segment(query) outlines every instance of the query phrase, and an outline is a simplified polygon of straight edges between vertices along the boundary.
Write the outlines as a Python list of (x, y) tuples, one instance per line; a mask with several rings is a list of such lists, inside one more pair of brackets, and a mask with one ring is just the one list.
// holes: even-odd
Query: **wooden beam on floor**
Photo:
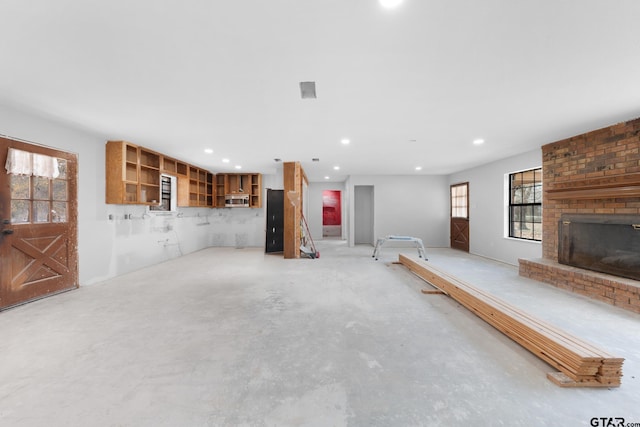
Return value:
[(616, 357), (597, 347), (554, 326), (534, 317), (512, 305), (441, 270), (420, 259), (401, 254), (399, 258), (400, 262), (424, 280), (445, 292), (472, 312), (562, 373), (567, 379), (554, 373), (549, 374), (548, 378), (556, 384), (563, 387), (618, 387), (621, 383), (623, 358)]
[(423, 289), (422, 288), (421, 293), (426, 294), (439, 294), (446, 295), (444, 291), (437, 289), (429, 290), (431, 289)]

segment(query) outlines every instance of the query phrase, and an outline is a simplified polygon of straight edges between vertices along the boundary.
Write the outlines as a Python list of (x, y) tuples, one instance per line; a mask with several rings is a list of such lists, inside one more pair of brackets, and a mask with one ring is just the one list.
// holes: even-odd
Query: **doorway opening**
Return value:
[(322, 228), (323, 226), (322, 234), (323, 238), (342, 238), (342, 214), (341, 191), (337, 190), (324, 190), (322, 194), (323, 205)]
[(365, 244), (374, 245), (374, 186), (364, 185), (354, 186), (354, 244)]

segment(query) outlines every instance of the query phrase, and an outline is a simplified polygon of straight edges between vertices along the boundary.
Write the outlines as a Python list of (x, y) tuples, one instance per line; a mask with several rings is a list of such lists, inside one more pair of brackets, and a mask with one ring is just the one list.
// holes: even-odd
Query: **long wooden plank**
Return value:
[[(562, 335), (566, 339), (571, 340), (574, 338), (563, 331), (558, 330), (557, 328), (532, 316), (485, 292), (469, 285), (456, 278), (454, 278), (446, 273), (439, 270), (433, 266), (429, 266), (429, 269), (432, 270), (435, 275), (445, 279), (454, 280), (458, 285), (463, 284), (468, 287), (467, 291), (472, 290), (476, 298), (481, 299), (480, 295), (489, 299), (489, 303), (496, 307), (502, 307), (525, 318), (532, 324), (538, 324), (546, 331)], [(575, 343), (586, 350), (593, 351), (593, 349), (597, 349), (598, 354), (604, 353), (604, 351), (595, 347), (594, 345), (589, 345), (582, 340), (576, 339)], [(420, 269), (422, 266), (412, 259), (409, 260)]]
[(561, 372), (552, 372), (547, 374), (547, 378), (553, 382), (557, 385), (561, 387), (596, 387), (603, 388), (616, 387), (620, 386), (620, 381), (612, 379), (611, 381), (607, 382), (602, 382), (594, 380), (583, 381), (581, 382), (575, 381)]
[(567, 380), (559, 380), (557, 375), (548, 378), (560, 386), (571, 386), (608, 387), (620, 385), (621, 370), (624, 359), (615, 357), (594, 345), (565, 332), (554, 326), (542, 321), (486, 292), (460, 280), (430, 265), (401, 254), (399, 262), (407, 267), (415, 274), (453, 298), (491, 325), (555, 368), (561, 371)]
[[(577, 371), (575, 377), (577, 379), (580, 377), (584, 377), (581, 375), (577, 375), (579, 374), (586, 373), (590, 371), (587, 371), (583, 370), (583, 372)], [(532, 351), (533, 351), (541, 356), (546, 356), (545, 354), (541, 354), (534, 348), (528, 348)], [(481, 310), (480, 310), (475, 314), (481, 315), (483, 314)], [(597, 358), (593, 358), (595, 362), (599, 362), (601, 361)], [(595, 372), (594, 371), (593, 367), (590, 367), (591, 372)], [(455, 297), (460, 297), (460, 295), (451, 295)], [(492, 319), (486, 319), (485, 320), (489, 321)], [(514, 338), (518, 338), (516, 337), (511, 337)], [(494, 326), (498, 326), (500, 325), (496, 325)], [(478, 310), (477, 307), (476, 310)]]
[[(532, 325), (536, 325), (541, 332), (555, 336), (551, 337), (562, 341), (567, 348), (573, 344), (577, 347), (576, 351), (581, 353), (585, 351), (595, 354), (596, 359), (606, 355), (601, 349), (596, 353), (593, 346), (587, 347), (579, 340), (561, 331), (556, 328), (544, 323), (538, 319), (536, 319), (529, 315), (527, 315), (502, 301), (491, 296), (491, 301), (485, 301), (503, 312), (507, 312), (511, 318), (516, 318), (523, 320)], [(462, 289), (465, 292), (471, 292), (474, 298), (482, 300), (481, 293), (475, 288), (472, 292), (468, 289)], [(589, 357), (588, 353), (582, 355)], [(436, 269), (430, 266), (431, 269), (436, 270)], [(438, 272), (438, 276), (442, 273)], [(458, 285), (457, 289), (461, 289)], [(463, 282), (458, 281), (458, 284)], [(441, 277), (446, 275), (442, 274)]]
[[(567, 373), (571, 372), (573, 380), (582, 380), (590, 378), (585, 374), (592, 375), (598, 372), (598, 363), (588, 366), (584, 365), (584, 362), (578, 358), (569, 359), (561, 354), (551, 354), (550, 349), (543, 346), (546, 344), (539, 345), (531, 339), (523, 339), (523, 336), (513, 333), (513, 327), (505, 326), (500, 322), (496, 322), (497, 317), (492, 319), (487, 317), (481, 310), (476, 309), (478, 315), (489, 322), (493, 321), (493, 325), (516, 341), (519, 342), (528, 349), (552, 365), (559, 369), (563, 369)], [(572, 360), (577, 361), (578, 365), (569, 362)], [(555, 362), (560, 360), (560, 364)], [(578, 364), (582, 362), (582, 367)]]
[(436, 289), (431, 290), (423, 289), (422, 288), (421, 293), (426, 294), (433, 294), (446, 295), (444, 291)]
[[(573, 340), (576, 345), (610, 359), (616, 359), (616, 357), (606, 352), (593, 344), (574, 337), (558, 329), (554, 326), (530, 315), (512, 306), (507, 305), (509, 309), (514, 311), (527, 318), (529, 322), (538, 324), (550, 332), (554, 332), (561, 334), (566, 339)], [(502, 304), (508, 304), (503, 301), (498, 299), (494, 296), (476, 288), (474, 288), (477, 293), (485, 296), (495, 301), (495, 305)], [(460, 283), (466, 283), (459, 279), (455, 278), (440, 270), (432, 266), (428, 267), (443, 278), (450, 277)], [(471, 285), (466, 284), (467, 286), (472, 287)], [(417, 261), (413, 260), (411, 261), (415, 262)], [(622, 359), (621, 362), (625, 359)]]
[(533, 333), (529, 331), (521, 324), (513, 322), (508, 322), (507, 317), (493, 316), (487, 315), (482, 311), (473, 310), (477, 315), (503, 333), (555, 367), (569, 374), (569, 372), (574, 375), (576, 380), (578, 375), (585, 374), (596, 375), (600, 363), (600, 359), (591, 360), (586, 365), (584, 359), (572, 353), (563, 353), (563, 348), (557, 345), (552, 341), (546, 340), (538, 334)]
[[(512, 311), (503, 301), (497, 301), (492, 304), (488, 303), (478, 296), (478, 292), (474, 289), (466, 289), (459, 283), (446, 283), (451, 282), (451, 278), (448, 280), (438, 276), (429, 271), (424, 267), (410, 260), (414, 268), (423, 270), (426, 276), (425, 278), (435, 282), (437, 287), (444, 288), (450, 295), (455, 294), (461, 302), (466, 302), (466, 306), (470, 307), (474, 309), (481, 303), (485, 303), (491, 307), (495, 307), (504, 312), (505, 310)], [(600, 356), (587, 352), (582, 352), (581, 356), (586, 357), (592, 357), (599, 360)], [(540, 333), (547, 334), (548, 330), (542, 327), (536, 325), (535, 329)], [(518, 317), (516, 313), (510, 312), (510, 319), (517, 319)], [(563, 336), (557, 337), (553, 337), (549, 336), (550, 339), (556, 338), (562, 340)], [(565, 342), (565, 347), (570, 347), (570, 343)], [(581, 349), (577, 348), (575, 351), (579, 353)]]
[(482, 315), (482, 312), (481, 311), (476, 314)]

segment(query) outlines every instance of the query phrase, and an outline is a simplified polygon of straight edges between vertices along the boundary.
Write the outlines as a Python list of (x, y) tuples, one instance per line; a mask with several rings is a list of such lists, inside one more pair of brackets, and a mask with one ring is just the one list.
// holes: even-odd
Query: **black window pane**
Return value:
[(534, 202), (537, 203), (541, 203), (542, 201), (542, 185), (538, 183), (535, 187), (535, 195)]
[(542, 170), (539, 168), (511, 174), (509, 178), (510, 215), (509, 220), (509, 236), (519, 238), (533, 240), (541, 240), (542, 205)]
[(534, 187), (531, 185), (526, 185), (524, 186), (523, 187), (523, 203), (533, 203), (534, 201)]
[(518, 187), (513, 189), (513, 203), (515, 204), (519, 204), (523, 203), (522, 196), (522, 188), (520, 187)]
[(533, 213), (534, 221), (538, 223), (541, 223), (542, 221), (542, 206), (540, 205), (534, 205), (533, 208)]
[(519, 206), (512, 206), (511, 209), (511, 222), (515, 222), (520, 221), (520, 211), (521, 207)]

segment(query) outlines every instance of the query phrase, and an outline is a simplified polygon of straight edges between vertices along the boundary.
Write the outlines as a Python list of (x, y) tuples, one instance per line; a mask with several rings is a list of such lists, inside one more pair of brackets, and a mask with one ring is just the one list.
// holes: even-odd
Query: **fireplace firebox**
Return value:
[(607, 215), (577, 214), (563, 214), (559, 223), (559, 234), (558, 259), (560, 263), (591, 270), (633, 279), (640, 280), (640, 215)]

